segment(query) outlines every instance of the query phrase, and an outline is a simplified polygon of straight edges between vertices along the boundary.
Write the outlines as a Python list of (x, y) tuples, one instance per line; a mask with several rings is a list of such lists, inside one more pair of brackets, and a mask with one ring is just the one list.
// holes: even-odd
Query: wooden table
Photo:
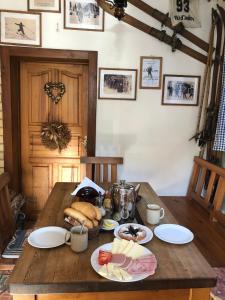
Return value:
[[(112, 241), (114, 237), (112, 233), (106, 233), (101, 233), (96, 239), (89, 241), (89, 247), (84, 253), (76, 254), (66, 245), (61, 246), (53, 249), (36, 249), (29, 245), (25, 247), (23, 255), (19, 260), (9, 281), (10, 292), (15, 300), (57, 300), (61, 299), (72, 300), (122, 300), (144, 299), (171, 300), (181, 299), (196, 300), (204, 300), (209, 299), (209, 294), (210, 288), (216, 285), (216, 276), (212, 269), (193, 243), (182, 245), (175, 245), (166, 243), (159, 240), (155, 237), (148, 243), (144, 245), (156, 255), (158, 262), (158, 266), (155, 275), (149, 277), (141, 281), (129, 283), (120, 283), (104, 279), (93, 270), (90, 263), (90, 258), (92, 253), (98, 246)], [(50, 195), (45, 207), (38, 220), (36, 228), (52, 225), (64, 227), (64, 219), (63, 212), (64, 208), (69, 206), (74, 199), (69, 195), (74, 189), (75, 183), (56, 183)], [(140, 193), (142, 200), (138, 202), (137, 207), (145, 225), (152, 227), (146, 224), (145, 208), (147, 202), (156, 203), (165, 208), (165, 217), (162, 223), (177, 223), (173, 216), (164, 205), (148, 183), (141, 183)]]

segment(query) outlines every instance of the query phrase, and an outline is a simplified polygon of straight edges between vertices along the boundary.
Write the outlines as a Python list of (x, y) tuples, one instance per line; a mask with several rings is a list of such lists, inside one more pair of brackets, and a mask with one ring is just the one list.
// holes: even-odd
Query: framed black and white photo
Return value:
[(29, 11), (46, 12), (51, 12), (60, 13), (61, 11), (61, 0), (28, 0), (28, 9)]
[(199, 98), (200, 80), (200, 76), (175, 75), (164, 75), (163, 77), (163, 81), (162, 104), (165, 105), (176, 105), (197, 106), (198, 104)]
[(143, 56), (141, 57), (140, 66), (140, 89), (159, 89), (161, 88), (162, 68), (162, 57), (155, 57)]
[(0, 25), (1, 30), (0, 35), (0, 42), (6, 44), (26, 45), (33, 46), (41, 46), (41, 13), (31, 13), (20, 11), (3, 11), (3, 9), (0, 13), (0, 21), (1, 27)]
[(137, 82), (137, 70), (135, 69), (116, 69), (104, 68), (100, 68), (99, 71), (99, 98), (102, 99), (106, 99), (129, 100), (136, 100)]
[(99, 6), (96, 0), (64, 0), (64, 28), (66, 29), (85, 30), (100, 31), (104, 31), (104, 12)]

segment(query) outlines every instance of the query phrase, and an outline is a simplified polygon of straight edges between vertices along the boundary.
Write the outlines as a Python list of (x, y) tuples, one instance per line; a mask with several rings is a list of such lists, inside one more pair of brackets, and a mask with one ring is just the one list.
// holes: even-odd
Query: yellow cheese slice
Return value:
[(127, 246), (129, 243), (130, 242), (124, 239), (121, 239), (120, 242), (119, 249), (118, 247), (118, 252), (116, 253), (123, 253), (123, 251)]
[(98, 271), (98, 272), (101, 276), (106, 277), (107, 275), (107, 268), (106, 264), (102, 266)]
[(118, 253), (118, 248), (119, 250), (121, 240), (117, 238), (114, 238), (114, 240), (112, 244), (112, 251), (111, 249), (112, 254)]
[(129, 251), (133, 248), (134, 244), (134, 241), (132, 240), (130, 240), (126, 245), (122, 251), (120, 253), (127, 255), (125, 254), (129, 253)]
[(131, 275), (127, 272), (121, 268), (119, 268), (120, 272), (122, 276), (123, 280), (128, 281), (128, 280), (132, 280), (132, 275)]
[(135, 259), (143, 255), (145, 250), (145, 248), (137, 243), (134, 243), (133, 247), (126, 253), (126, 256), (131, 257), (133, 259)]
[(123, 280), (123, 277), (121, 273), (119, 268), (114, 267), (112, 271), (114, 276), (119, 280)]

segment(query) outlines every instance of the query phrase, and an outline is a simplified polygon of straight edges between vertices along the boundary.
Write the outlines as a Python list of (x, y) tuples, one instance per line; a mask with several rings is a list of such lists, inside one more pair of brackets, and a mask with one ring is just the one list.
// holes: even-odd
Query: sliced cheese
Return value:
[(112, 254), (120, 253), (118, 251), (118, 248), (119, 250), (121, 240), (117, 238), (114, 238), (114, 240), (112, 244), (112, 251), (111, 249)]
[(129, 243), (130, 242), (124, 239), (121, 239), (120, 242), (119, 249), (118, 247), (118, 252), (116, 253), (123, 253), (123, 251), (127, 246)]
[(123, 280), (128, 281), (132, 280), (132, 275), (131, 275), (127, 272), (121, 268), (119, 268), (120, 272), (122, 276)]
[(107, 265), (106, 264), (102, 266), (98, 271), (98, 272), (101, 276), (106, 277), (108, 272), (107, 271)]
[(112, 271), (114, 276), (119, 280), (123, 280), (123, 277), (121, 273), (119, 268), (114, 267)]
[(108, 263), (107, 266), (107, 271), (109, 276), (112, 275), (114, 266), (114, 264), (110, 263)]
[(134, 241), (132, 240), (130, 240), (126, 245), (124, 248), (121, 252), (121, 253), (126, 255), (128, 252), (129, 254), (129, 252), (132, 248), (134, 245)]
[(145, 250), (145, 248), (137, 243), (134, 243), (133, 247), (126, 253), (126, 256), (131, 257), (133, 259), (135, 259), (143, 255)]

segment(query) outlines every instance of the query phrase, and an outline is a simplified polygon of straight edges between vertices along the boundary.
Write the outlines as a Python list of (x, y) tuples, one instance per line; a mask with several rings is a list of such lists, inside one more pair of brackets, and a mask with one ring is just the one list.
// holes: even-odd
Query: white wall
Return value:
[[(159, 195), (185, 195), (192, 167), (193, 156), (198, 154), (199, 150), (194, 141), (188, 141), (195, 131), (198, 112), (198, 107), (174, 106), (161, 106), (161, 90), (137, 90), (137, 101), (97, 100), (97, 142), (96, 155), (106, 155), (124, 156), (124, 164), (120, 169), (120, 177), (132, 181), (149, 181)], [(140, 56), (163, 56), (163, 74), (203, 75), (204, 65), (196, 60), (180, 52), (172, 53), (170, 47), (148, 35), (137, 30), (107, 14), (105, 20), (105, 32), (97, 32), (69, 30), (63, 30), (63, 14), (43, 13), (42, 25), (43, 39), (43, 48), (49, 48), (83, 50), (97, 50), (99, 56), (98, 67), (127, 68), (139, 68)], [(225, 6), (222, 0), (215, 1), (200, 0), (200, 12), (202, 24), (202, 29), (192, 29), (192, 32), (208, 41), (210, 23), (211, 7), (219, 4)], [(0, 0), (0, 9), (27, 10), (27, 0)], [(160, 29), (160, 24), (152, 18), (148, 16), (129, 5), (128, 12), (145, 22)], [(164, 12), (168, 12), (169, 0), (145, 0), (150, 5)], [(57, 22), (61, 31), (56, 32)], [(194, 46), (184, 40), (187, 45)]]

